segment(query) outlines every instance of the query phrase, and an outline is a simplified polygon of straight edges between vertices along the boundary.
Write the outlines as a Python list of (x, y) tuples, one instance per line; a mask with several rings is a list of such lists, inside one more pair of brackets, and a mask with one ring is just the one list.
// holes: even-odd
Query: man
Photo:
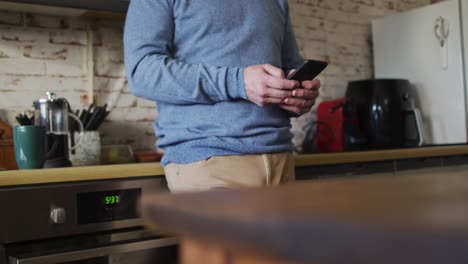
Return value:
[(293, 150), (290, 117), (308, 113), (315, 102), (320, 84), (318, 80), (299, 82), (285, 79), (285, 74), (296, 68), (305, 61), (299, 54), (291, 27), (287, 0), (132, 0), (127, 15), (124, 36), (125, 64), (130, 88), (135, 95), (156, 102), (158, 114), (154, 127), (158, 138), (157, 145), (165, 151), (162, 161), (171, 191), (189, 191), (222, 188), (265, 186), (288, 182), (294, 180)]

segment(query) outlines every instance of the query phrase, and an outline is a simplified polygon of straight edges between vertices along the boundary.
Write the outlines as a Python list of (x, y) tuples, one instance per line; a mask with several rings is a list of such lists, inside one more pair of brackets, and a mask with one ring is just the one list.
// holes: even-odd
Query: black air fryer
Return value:
[[(348, 111), (352, 111), (357, 118), (359, 129), (344, 126), (344, 138), (346, 150), (367, 150), (397, 148), (420, 145), (422, 143), (421, 138), (421, 133), (417, 133), (417, 140), (409, 139), (407, 131), (408, 118), (412, 118), (415, 124), (419, 115), (419, 110), (416, 114), (417, 109), (412, 108), (410, 97), (410, 84), (408, 80), (398, 79), (373, 79), (350, 82), (347, 87), (346, 96), (348, 104)], [(415, 126), (419, 132), (420, 124)]]

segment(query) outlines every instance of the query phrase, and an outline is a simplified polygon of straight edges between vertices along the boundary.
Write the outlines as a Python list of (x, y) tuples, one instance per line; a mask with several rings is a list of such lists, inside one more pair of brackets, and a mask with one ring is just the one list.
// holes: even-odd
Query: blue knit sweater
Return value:
[(154, 127), (158, 138), (157, 145), (165, 151), (162, 162), (163, 166), (172, 163), (185, 164), (221, 155), (236, 155), (291, 151), (293, 146), (289, 113), (276, 105), (260, 107), (247, 100), (243, 78), (243, 68), (257, 64), (272, 64), (287, 71), (303, 63), (303, 59), (299, 54), (296, 42), (291, 28), (287, 0), (132, 0), (127, 16), (124, 35), (125, 65), (130, 88), (135, 95), (156, 102), (158, 114)]

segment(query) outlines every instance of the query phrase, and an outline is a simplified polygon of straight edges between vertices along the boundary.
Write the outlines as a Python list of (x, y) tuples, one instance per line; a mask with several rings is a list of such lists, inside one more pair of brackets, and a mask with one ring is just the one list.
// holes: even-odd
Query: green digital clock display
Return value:
[(123, 220), (138, 218), (137, 210), (138, 206), (138, 201), (141, 196), (142, 192), (141, 188), (135, 188), (133, 189), (125, 189), (109, 190), (93, 192), (85, 192), (77, 193), (78, 224), (85, 224)]
[(105, 204), (108, 205), (112, 205), (119, 204), (121, 200), (120, 197), (120, 195), (113, 195), (109, 196), (105, 196), (104, 201)]

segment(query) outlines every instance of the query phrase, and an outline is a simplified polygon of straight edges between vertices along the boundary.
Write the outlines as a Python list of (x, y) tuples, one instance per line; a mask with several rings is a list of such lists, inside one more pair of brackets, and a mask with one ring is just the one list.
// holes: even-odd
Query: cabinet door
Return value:
[[(414, 85), (414, 94), (416, 105), (421, 109), (424, 122), (425, 144), (442, 144), (463, 143), (467, 142), (467, 131), (465, 95), (460, 13), (460, 2), (456, 0), (451, 0), (379, 19), (373, 22), (373, 31), (375, 74), (376, 78), (400, 78), (407, 79)], [(435, 30), (436, 24), (439, 24), (438, 33), (441, 34), (441, 17), (448, 34), (443, 47), (436, 35)]]

